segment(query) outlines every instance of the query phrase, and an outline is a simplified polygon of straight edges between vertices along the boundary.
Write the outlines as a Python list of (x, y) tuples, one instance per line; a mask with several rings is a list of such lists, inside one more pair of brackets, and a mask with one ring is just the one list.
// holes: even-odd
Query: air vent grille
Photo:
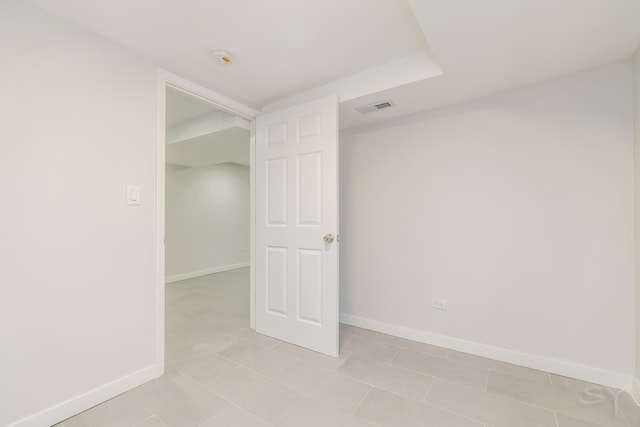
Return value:
[(357, 111), (364, 114), (376, 111), (393, 107), (395, 104), (389, 99), (387, 99), (356, 107)]

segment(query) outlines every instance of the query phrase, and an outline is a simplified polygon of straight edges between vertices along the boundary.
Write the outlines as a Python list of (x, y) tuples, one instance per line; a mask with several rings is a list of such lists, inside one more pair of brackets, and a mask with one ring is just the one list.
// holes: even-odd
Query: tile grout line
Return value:
[(370, 330), (350, 325), (351, 328), (366, 330), (384, 336), (402, 340), (443, 350), (444, 355), (434, 353), (417, 349), (415, 347), (411, 347), (400, 344), (391, 339), (392, 342), (386, 342), (377, 338), (372, 337), (365, 334), (360, 334), (343, 330), (341, 333), (365, 339), (365, 340), (387, 346), (394, 347), (401, 350), (410, 350), (418, 353), (440, 358), (445, 359), (450, 359), (451, 350), (446, 348), (430, 344), (412, 340), (380, 332)]
[(485, 392), (489, 394), (495, 396), (514, 402), (518, 403), (538, 409), (554, 413), (555, 415), (556, 410), (551, 408), (549, 408), (528, 402), (523, 401), (518, 399), (496, 393), (489, 391)]
[[(435, 346), (430, 344), (422, 343), (418, 341), (411, 341), (419, 344), (423, 344), (428, 345), (441, 349), (445, 351), (445, 355), (434, 354), (430, 352), (426, 351), (422, 351), (411, 347), (400, 345), (396, 343), (391, 343), (380, 340), (376, 338), (371, 337), (349, 332), (342, 332), (347, 335), (351, 335), (369, 342), (374, 343), (388, 347), (396, 349), (396, 353), (392, 359), (388, 362), (392, 362), (401, 350), (413, 351), (413, 352), (442, 359), (456, 361), (450, 358), (451, 350), (441, 347)], [(401, 339), (405, 339), (400, 337), (396, 337), (392, 335), (380, 333), (378, 334)]]
[[(507, 396), (499, 394), (489, 391), (483, 391), (477, 388), (457, 382), (446, 379), (435, 377), (439, 380), (451, 383), (455, 385), (467, 388), (493, 396), (500, 398), (523, 405), (540, 410), (554, 414), (556, 410), (554, 409), (541, 406), (528, 402), (526, 402)], [(435, 405), (430, 405), (441, 409), (445, 409)]]
[[(379, 389), (382, 391), (392, 394), (401, 398), (409, 400), (419, 405), (430, 408), (434, 408), (441, 411), (458, 416), (458, 417), (462, 418), (476, 422), (483, 423), (484, 425), (484, 421), (476, 419), (449, 409), (447, 408), (443, 408), (439, 406), (432, 404), (424, 402), (420, 402), (416, 400), (408, 398), (396, 392), (386, 391), (388, 390)], [(376, 388), (378, 387), (373, 387)]]
[(337, 370), (345, 364), (354, 354), (353, 352), (349, 352), (350, 354), (337, 366), (333, 369), (331, 369), (332, 371), (337, 372)]
[[(404, 366), (396, 364), (392, 362), (389, 362), (392, 366), (410, 371), (416, 373), (451, 382), (469, 387), (475, 389), (482, 390), (482, 389), (468, 384), (455, 381), (451, 380), (451, 379), (429, 373), (424, 372)], [(488, 369), (476, 367), (477, 366), (470, 365), (452, 360), (451, 361), (456, 363), (460, 363), (467, 366), (470, 366), (476, 369), (486, 371), (488, 372)], [(424, 353), (419, 353), (422, 354)], [(436, 357), (438, 356), (433, 356)], [(445, 359), (448, 360), (450, 359)]]
[(434, 382), (435, 384), (436, 378), (434, 377), (432, 377), (432, 379), (431, 383), (430, 383), (422, 403), (427, 404), (427, 401), (430, 393), (433, 388)]
[[(554, 413), (554, 417), (558, 418), (557, 417), (557, 412), (567, 415), (569, 415), (561, 410), (549, 407), (542, 406), (538, 404), (517, 399), (513, 397), (501, 394), (487, 390), (486, 392), (492, 395), (499, 397), (522, 404), (539, 409), (549, 411)], [(537, 382), (528, 379), (509, 374), (498, 372), (499, 374), (508, 376), (535, 383)], [(577, 419), (595, 424), (599, 427), (605, 427), (592, 420), (585, 419), (581, 417), (571, 416)], [(548, 384), (536, 383), (539, 385), (554, 385), (552, 384)], [(622, 414), (626, 422), (626, 417), (624, 417), (624, 412)], [(551, 375), (549, 372), (549, 377), (551, 381)]]
[(462, 414), (447, 408), (443, 408), (432, 404), (426, 403), (424, 403), (424, 406), (434, 408), (439, 410), (459, 417), (465, 419), (475, 422), (483, 424), (488, 424), (484, 421), (479, 419), (473, 418), (467, 415)]
[[(506, 372), (477, 363), (457, 360), (453, 356), (455, 352), (466, 354), (466, 353), (417, 341), (408, 340), (419, 344), (423, 344), (445, 350), (445, 355), (436, 354), (397, 344), (392, 344), (366, 335), (345, 331), (341, 332), (364, 339), (371, 342), (391, 347), (395, 347), (399, 350), (388, 363), (392, 364), (397, 357), (401, 350), (411, 351), (419, 354), (446, 360), (464, 365), (486, 370), (490, 370), (507, 375), (529, 380), (529, 378), (523, 375), (518, 375), (510, 372)], [(550, 373), (531, 368), (524, 366), (506, 362), (499, 361), (494, 359), (477, 356), (478, 357), (507, 365), (511, 365), (518, 368), (529, 369), (546, 374), (550, 383), (552, 384)], [(394, 337), (396, 336), (385, 334), (381, 332), (372, 331), (385, 336)], [(367, 328), (360, 328), (350, 325), (352, 328), (363, 329)], [(405, 339), (400, 337), (396, 338)]]
[(287, 417), (296, 407), (302, 403), (303, 398), (300, 398), (287, 410), (276, 420), (272, 423), (269, 423), (274, 426)]
[(210, 421), (214, 420), (217, 416), (218, 417), (221, 412), (225, 410), (223, 409), (215, 413), (209, 418), (204, 421), (197, 426), (200, 427), (209, 422)]
[(353, 411), (351, 413), (352, 415), (356, 415), (356, 412), (362, 405), (367, 398), (373, 391), (376, 387), (375, 386), (371, 386), (371, 387), (369, 390), (355, 407)]
[[(244, 407), (222, 395), (206, 386), (203, 386), (204, 388), (229, 404), (239, 409), (250, 413), (258, 418), (268, 424), (274, 424), (276, 423), (271, 423), (254, 412), (249, 409)], [(225, 409), (223, 408), (215, 414), (204, 422), (207, 422), (216, 417)]]
[[(447, 357), (442, 357), (410, 349), (400, 349), (403, 350), (408, 351), (419, 354), (419, 355), (432, 357), (450, 362), (479, 370), (487, 371), (492, 370), (496, 369), (489, 368), (475, 364), (473, 364), (457, 360)], [(394, 364), (395, 366), (404, 367), (393, 363), (399, 354), (399, 351), (389, 363)], [(527, 379), (520, 376), (516, 376), (518, 378)], [(515, 376), (511, 374), (504, 374), (507, 375)], [(421, 372), (415, 370), (411, 369), (416, 372)], [(406, 369), (410, 369), (410, 368), (403, 367)], [(501, 373), (503, 372), (497, 371), (495, 371)]]
[(349, 375), (338, 372), (336, 370), (344, 365), (344, 363), (353, 356), (360, 357), (371, 360), (376, 363), (380, 363), (388, 367), (398, 369), (423, 376), (429, 377), (433, 378), (433, 376), (419, 371), (392, 363), (392, 361), (384, 361), (366, 356), (361, 354), (351, 354), (344, 362), (340, 364), (338, 368), (335, 369), (336, 372), (354, 380), (362, 382), (366, 384), (378, 387), (376, 384), (371, 384), (367, 382)]
[(155, 417), (158, 418), (161, 422), (162, 424), (167, 425), (158, 414), (154, 413), (146, 404), (142, 403), (141, 405), (147, 412), (151, 414), (151, 416), (147, 418)]

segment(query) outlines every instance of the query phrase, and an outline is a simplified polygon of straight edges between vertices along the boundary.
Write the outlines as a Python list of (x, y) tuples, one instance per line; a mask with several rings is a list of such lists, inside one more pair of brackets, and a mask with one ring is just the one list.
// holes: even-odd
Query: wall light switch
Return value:
[(127, 186), (127, 195), (126, 204), (129, 205), (140, 205), (140, 188), (139, 186), (135, 186), (129, 185), (131, 186)]
[(431, 301), (431, 307), (436, 309), (445, 310), (447, 309), (447, 302), (445, 299), (437, 298), (432, 298)]

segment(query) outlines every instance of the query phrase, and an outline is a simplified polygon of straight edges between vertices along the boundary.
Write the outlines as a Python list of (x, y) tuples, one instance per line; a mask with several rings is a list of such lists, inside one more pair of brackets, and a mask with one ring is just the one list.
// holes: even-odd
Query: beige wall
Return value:
[[(342, 134), (341, 149), (341, 312), (346, 316), (394, 331), (414, 331), (414, 336), (488, 355), (613, 385), (626, 386), (635, 369), (634, 241), (632, 92), (631, 63), (622, 62), (480, 99)], [(447, 299), (447, 311), (431, 309), (431, 297)]]
[[(0, 156), (0, 217), (3, 224), (0, 240), (0, 272), (2, 293), (0, 303), (0, 425), (4, 426), (31, 417), (20, 425), (50, 425), (155, 376), (160, 371), (156, 363), (156, 299), (154, 245), (155, 202), (156, 70), (154, 64), (116, 44), (36, 9), (24, 2), (9, 0), (0, 2), (0, 109), (2, 152)], [(126, 185), (140, 185), (142, 206), (125, 206)]]
[(189, 168), (166, 173), (166, 218), (165, 273), (169, 279), (217, 270), (236, 265), (249, 262), (250, 228), (250, 200), (249, 167), (232, 163), (223, 163), (218, 165)]
[[(635, 257), (635, 263), (636, 269), (635, 274), (636, 294), (635, 298), (636, 306), (636, 378), (640, 380), (640, 48), (633, 57), (634, 100), (634, 149), (635, 171), (635, 217), (636, 225), (635, 234), (636, 238), (635, 243), (636, 250)], [(638, 393), (640, 398), (640, 388), (635, 392)], [(640, 386), (637, 382), (636, 385)]]

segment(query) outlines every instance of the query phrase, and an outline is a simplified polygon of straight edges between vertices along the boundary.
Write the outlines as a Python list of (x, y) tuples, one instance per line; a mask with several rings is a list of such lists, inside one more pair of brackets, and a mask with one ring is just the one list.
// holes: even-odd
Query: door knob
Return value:
[(328, 244), (333, 242), (334, 240), (334, 236), (332, 234), (328, 234), (323, 237), (324, 242)]

